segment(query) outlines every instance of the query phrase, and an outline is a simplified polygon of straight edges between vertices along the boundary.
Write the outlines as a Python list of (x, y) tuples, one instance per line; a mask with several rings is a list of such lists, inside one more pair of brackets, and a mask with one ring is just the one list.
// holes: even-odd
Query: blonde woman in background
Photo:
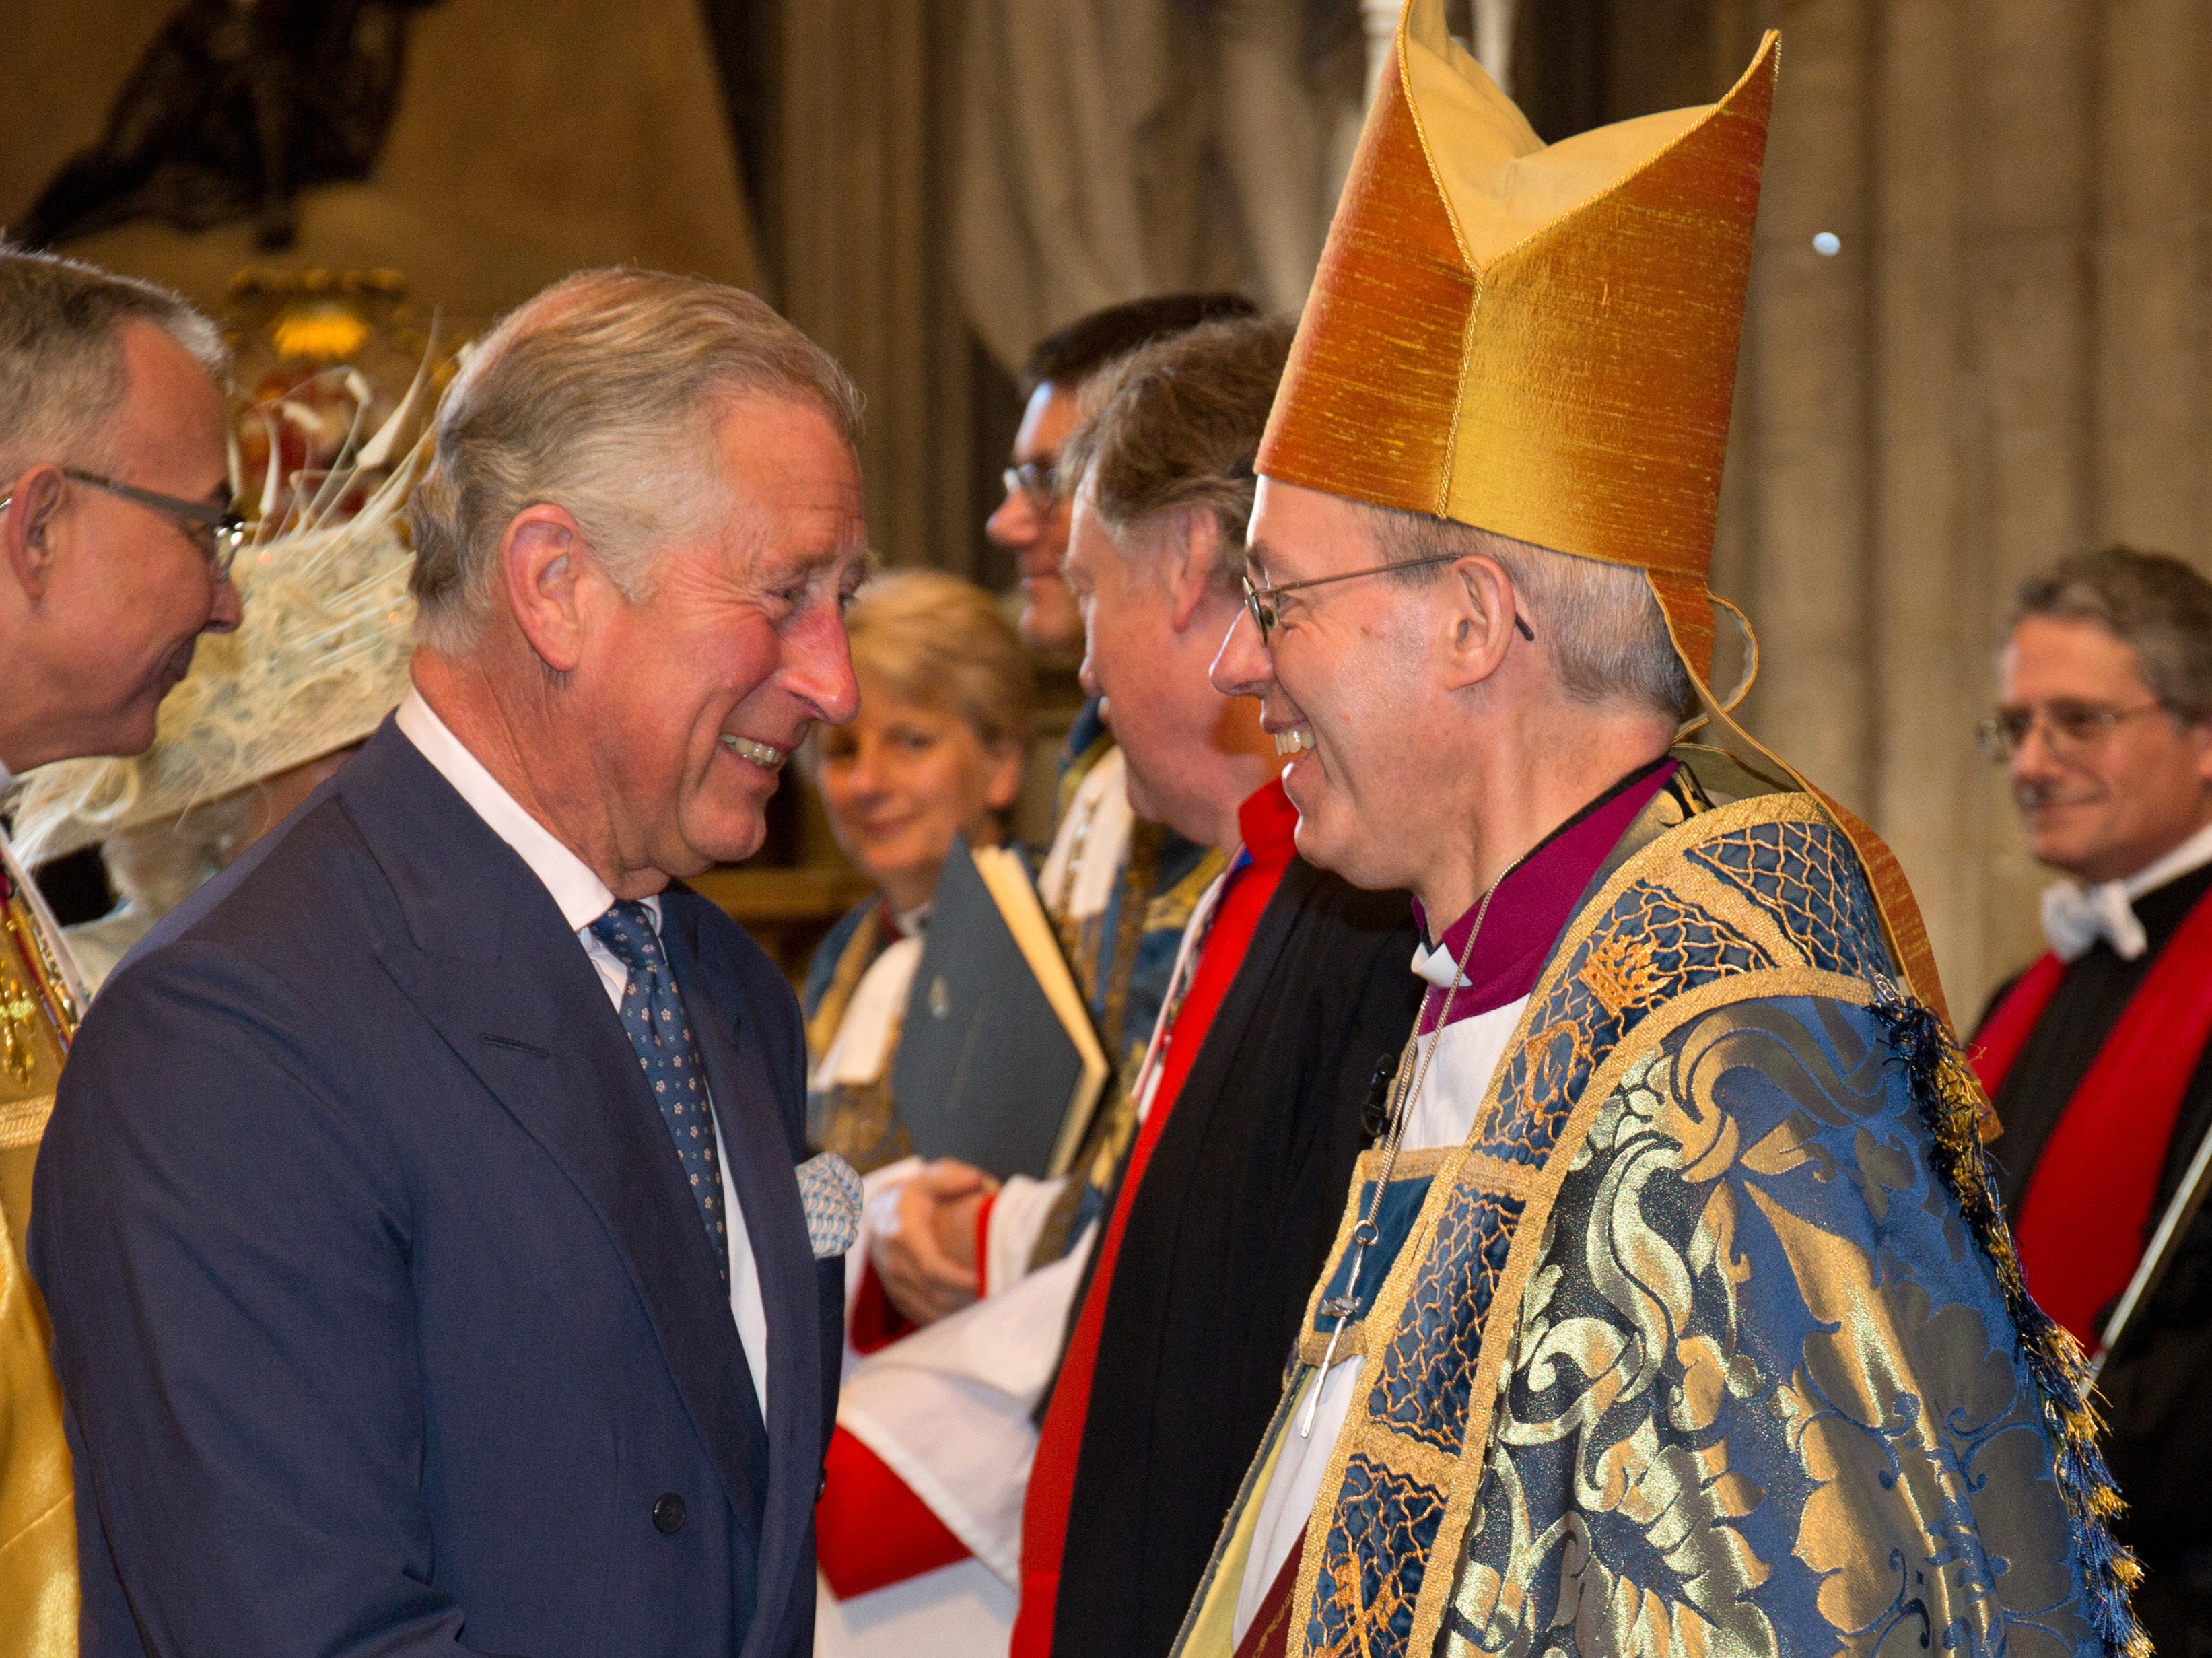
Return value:
[(820, 731), (810, 749), (811, 767), (840, 847), (880, 890), (837, 923), (816, 955), (803, 995), (811, 1063), (808, 1133), (818, 1148), (836, 1151), (865, 1175), (912, 1152), (887, 1084), (898, 1026), (939, 878), (956, 833), (976, 845), (999, 845), (1008, 838), (1028, 742), (1033, 692), (1030, 662), (1013, 628), (983, 590), (947, 574), (914, 570), (884, 575), (861, 589), (847, 621), (860, 701), (854, 721)]
[[(899, 1239), (900, 1196), (938, 1171), (917, 1159), (889, 1084), (902, 1022), (937, 884), (956, 833), (981, 846), (1008, 840), (1030, 736), (1033, 682), (1029, 657), (1014, 629), (988, 593), (940, 572), (904, 571), (880, 577), (862, 589), (847, 619), (860, 697), (858, 715), (848, 726), (819, 730), (807, 756), (840, 846), (881, 890), (842, 920), (819, 950), (803, 995), (811, 1062), (808, 1132), (816, 1146), (838, 1151), (863, 1173), (869, 1198), (861, 1246), (848, 1255), (848, 1372), (871, 1353), (892, 1364), (915, 1326), (953, 1310), (955, 1300), (907, 1307), (922, 1279), (901, 1267), (913, 1255), (884, 1245), (898, 1240), (947, 1270), (923, 1238)], [(867, 1425), (841, 1412), (817, 1517), (817, 1556), (823, 1582), (817, 1619), (817, 1655), (1002, 1651), (1012, 1614), (1012, 1591), (951, 1537), (866, 1446)], [(980, 1200), (985, 1183), (963, 1170)]]

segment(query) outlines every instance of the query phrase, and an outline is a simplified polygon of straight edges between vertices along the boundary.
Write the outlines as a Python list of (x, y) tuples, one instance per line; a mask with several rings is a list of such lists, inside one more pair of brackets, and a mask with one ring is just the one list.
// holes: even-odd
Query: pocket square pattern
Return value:
[(796, 1174), (814, 1258), (820, 1260), (844, 1254), (858, 1239), (864, 1187), (860, 1176), (841, 1156), (825, 1151), (797, 1166)]

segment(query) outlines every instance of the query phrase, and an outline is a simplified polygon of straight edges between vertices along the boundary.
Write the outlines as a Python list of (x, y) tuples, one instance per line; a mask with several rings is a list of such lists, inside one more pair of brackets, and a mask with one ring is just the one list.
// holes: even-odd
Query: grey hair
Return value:
[(228, 370), (229, 351), (216, 325), (179, 295), (154, 283), (108, 272), (79, 261), (0, 245), (0, 482), (40, 461), (84, 460), (106, 465), (94, 448), (127, 393), (127, 374), (121, 337), (125, 324), (141, 319), (166, 331), (219, 381)]
[(2188, 564), (2172, 556), (2118, 545), (2073, 556), (2020, 585), (2013, 627), (2031, 615), (2094, 622), (2134, 650), (2144, 683), (2167, 708), (2190, 724), (2212, 718), (2212, 585)]
[[(1512, 582), (1519, 604), (1569, 697), (1585, 704), (1625, 701), (1680, 720), (1695, 710), (1694, 693), (1647, 580), (1641, 569), (1569, 555), (1429, 514), (1377, 506), (1364, 506), (1379, 551), (1393, 565), (1479, 555), (1494, 559)], [(1431, 577), (1441, 565), (1398, 575), (1397, 580), (1415, 581)]]
[(441, 402), (432, 461), (410, 501), (418, 640), (456, 655), (473, 648), (493, 608), (499, 541), (514, 516), (536, 503), (557, 503), (576, 519), (598, 564), (629, 598), (643, 594), (654, 555), (698, 526), (723, 498), (723, 465), (714, 446), (714, 419), (732, 399), (751, 394), (809, 404), (827, 418), (848, 447), (857, 450), (861, 398), (850, 379), (828, 354), (753, 295), (702, 279), (620, 267), (575, 273), (503, 318), (485, 337)]
[(1060, 467), (1063, 488), (1087, 488), (1101, 520), (1119, 542), (1153, 519), (1194, 509), (1211, 512), (1218, 527), (1213, 574), (1233, 589), (1241, 570), (1256, 489), (1255, 462), (1295, 332), (1294, 319), (1244, 317), (1202, 324), (1146, 346), (1103, 371), (1084, 388), (1085, 420), (1061, 446)]

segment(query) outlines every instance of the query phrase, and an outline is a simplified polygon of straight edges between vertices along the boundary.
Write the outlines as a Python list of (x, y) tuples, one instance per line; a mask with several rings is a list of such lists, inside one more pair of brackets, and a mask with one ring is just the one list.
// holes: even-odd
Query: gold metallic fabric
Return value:
[[(62, 1403), (48, 1355), (49, 1335), (44, 1308), (24, 1266), (17, 1213), (11, 1205), (6, 1236), (0, 1238), (0, 1652), (31, 1658), (74, 1658), (77, 1649), (78, 1589), (71, 1465), (62, 1428)], [(27, 1190), (36, 1140), (0, 1151), (0, 1181), (14, 1190)]]
[[(1547, 147), (1444, 27), (1441, 0), (1412, 0), (1373, 106), (1258, 460), (1266, 476), (1343, 496), (1442, 516), (1561, 552), (1693, 578), (1700, 595), (1708, 570), (1778, 51), (1771, 33), (1741, 81), (1718, 105), (1618, 124)], [(1695, 666), (1710, 677), (1710, 616)]]
[(27, 1658), (73, 1658), (77, 1649), (78, 1589), (71, 1464), (63, 1430), (63, 1402), (49, 1356), (50, 1333), (46, 1310), (24, 1264), (32, 1172), (63, 1061), (82, 1004), (59, 941), (0, 839), (0, 1653)]

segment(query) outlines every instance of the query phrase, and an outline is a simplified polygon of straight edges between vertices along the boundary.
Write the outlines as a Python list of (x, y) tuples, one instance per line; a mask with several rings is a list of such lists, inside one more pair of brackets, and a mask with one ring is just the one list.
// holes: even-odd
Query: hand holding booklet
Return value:
[(1066, 1172), (1084, 1136), (1108, 1078), (1109, 1063), (1080, 991), (1018, 854), (1003, 847), (973, 848), (957, 836), (939, 879), (895, 1060), (890, 1084), (917, 1153), (926, 1157), (957, 1157), (1002, 1179), (1018, 1174), (1044, 1179)]

